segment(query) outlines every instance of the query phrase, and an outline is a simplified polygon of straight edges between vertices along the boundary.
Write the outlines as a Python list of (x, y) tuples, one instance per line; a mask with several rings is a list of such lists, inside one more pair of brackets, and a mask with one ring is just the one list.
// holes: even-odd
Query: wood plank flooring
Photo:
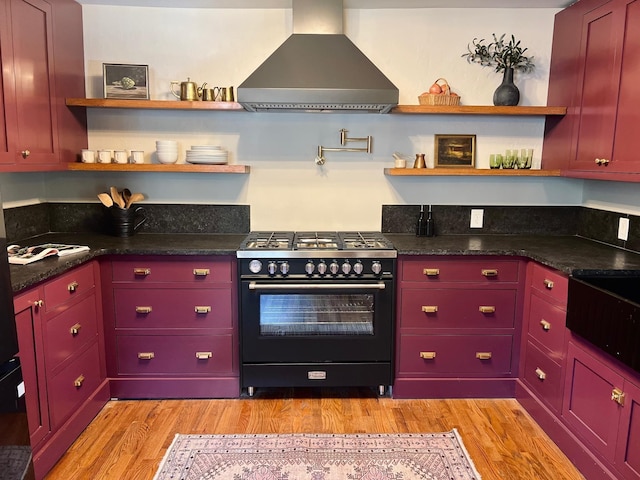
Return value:
[(48, 475), (45, 480), (151, 480), (175, 434), (288, 433), (423, 433), (447, 431), (457, 428), (471, 457), (484, 480), (578, 480), (583, 478), (568, 460), (514, 399), (399, 400), (377, 396), (375, 391), (367, 389), (347, 389), (336, 391), (329, 389), (257, 389), (255, 397), (226, 400), (118, 400), (109, 402)]

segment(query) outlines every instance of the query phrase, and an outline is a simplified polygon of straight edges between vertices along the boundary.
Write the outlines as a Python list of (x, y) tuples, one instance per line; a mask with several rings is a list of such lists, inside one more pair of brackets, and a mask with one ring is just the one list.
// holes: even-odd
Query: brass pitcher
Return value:
[[(175, 81), (171, 81), (171, 91), (174, 96), (179, 99), (185, 101), (195, 101), (199, 100), (199, 89), (196, 83), (191, 81), (189, 77), (188, 77), (187, 81), (183, 82)], [(180, 86), (180, 93), (178, 94), (174, 89), (175, 84)]]
[(422, 154), (416, 154), (416, 157), (414, 163), (413, 168), (426, 168), (425, 155), (425, 154), (420, 153)]

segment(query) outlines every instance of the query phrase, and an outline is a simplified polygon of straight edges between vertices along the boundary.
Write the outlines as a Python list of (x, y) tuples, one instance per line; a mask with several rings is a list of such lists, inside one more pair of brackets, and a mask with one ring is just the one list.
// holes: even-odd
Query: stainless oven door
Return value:
[(333, 281), (329, 282), (270, 280), (266, 281), (242, 281), (241, 324), (243, 362), (263, 363), (284, 362), (321, 362), (390, 361), (393, 342), (393, 289), (391, 281)]

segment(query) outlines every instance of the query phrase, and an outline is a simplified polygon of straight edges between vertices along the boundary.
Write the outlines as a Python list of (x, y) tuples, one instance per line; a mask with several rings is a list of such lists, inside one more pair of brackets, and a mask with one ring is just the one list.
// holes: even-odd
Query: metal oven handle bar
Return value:
[(384, 290), (386, 287), (385, 283), (381, 282), (373, 284), (365, 284), (359, 283), (355, 284), (304, 284), (306, 283), (298, 284), (259, 284), (256, 282), (249, 282), (248, 286), (249, 290), (279, 290), (300, 289), (304, 290), (323, 289), (330, 289), (334, 290), (339, 289), (347, 290), (360, 289), (373, 289)]

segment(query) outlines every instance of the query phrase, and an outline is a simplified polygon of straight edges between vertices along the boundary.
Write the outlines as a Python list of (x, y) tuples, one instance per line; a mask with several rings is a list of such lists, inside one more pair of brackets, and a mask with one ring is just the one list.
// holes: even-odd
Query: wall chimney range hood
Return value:
[(293, 34), (242, 83), (237, 88), (238, 101), (246, 110), (258, 112), (326, 112), (345, 113), (350, 112), (387, 113), (398, 104), (399, 94), (398, 88), (343, 34), (343, 0), (292, 0), (293, 22)]

